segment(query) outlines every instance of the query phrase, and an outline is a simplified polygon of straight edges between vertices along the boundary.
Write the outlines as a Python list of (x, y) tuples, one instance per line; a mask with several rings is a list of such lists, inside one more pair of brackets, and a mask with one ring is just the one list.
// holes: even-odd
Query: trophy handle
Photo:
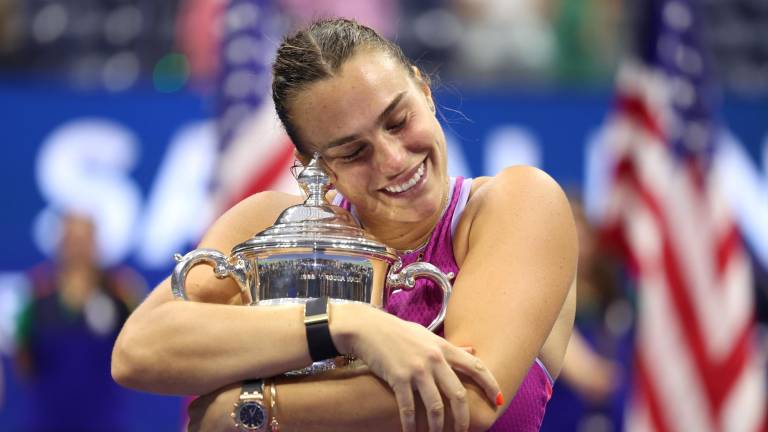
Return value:
[(418, 277), (426, 277), (439, 284), (443, 292), (443, 299), (442, 306), (437, 316), (427, 327), (430, 331), (434, 331), (444, 321), (452, 288), (450, 281), (455, 275), (451, 272), (445, 274), (432, 264), (424, 262), (415, 262), (410, 264), (401, 270), (402, 264), (400, 260), (394, 263), (388, 277), (388, 281), (387, 285), (391, 287), (400, 287), (405, 290), (411, 290), (415, 285), (415, 279)]
[(171, 283), (172, 293), (176, 299), (189, 300), (186, 291), (185, 285), (188, 272), (195, 266), (201, 264), (205, 264), (213, 267), (215, 276), (219, 279), (223, 279), (227, 277), (233, 278), (241, 289), (241, 293), (247, 293), (250, 280), (250, 266), (247, 260), (237, 257), (230, 258), (215, 249), (196, 249), (183, 256), (175, 253), (174, 258), (177, 262), (172, 274)]

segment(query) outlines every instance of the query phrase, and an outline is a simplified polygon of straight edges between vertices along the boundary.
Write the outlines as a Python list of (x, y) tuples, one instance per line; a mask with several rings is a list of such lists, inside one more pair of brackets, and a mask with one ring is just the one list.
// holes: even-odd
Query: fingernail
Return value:
[(503, 395), (501, 391), (500, 390), (496, 397), (496, 405), (500, 407), (501, 406), (504, 404), (504, 399)]
[(475, 348), (471, 346), (465, 346), (461, 348), (465, 349), (464, 350), (471, 354), (475, 354)]

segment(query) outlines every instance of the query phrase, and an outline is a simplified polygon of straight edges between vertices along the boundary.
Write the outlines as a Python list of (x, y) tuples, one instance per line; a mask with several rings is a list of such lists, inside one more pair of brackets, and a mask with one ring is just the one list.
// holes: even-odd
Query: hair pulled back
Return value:
[(277, 51), (277, 55), (273, 67), (272, 96), (277, 113), (289, 136), (298, 149), (301, 150), (298, 133), (291, 121), (289, 110), (289, 104), (302, 89), (315, 82), (335, 76), (344, 63), (354, 55), (362, 50), (378, 50), (390, 56), (401, 64), (413, 76), (412, 63), (407, 59), (398, 45), (379, 35), (375, 30), (349, 19), (341, 18), (333, 18), (316, 21), (292, 34), (284, 38)]

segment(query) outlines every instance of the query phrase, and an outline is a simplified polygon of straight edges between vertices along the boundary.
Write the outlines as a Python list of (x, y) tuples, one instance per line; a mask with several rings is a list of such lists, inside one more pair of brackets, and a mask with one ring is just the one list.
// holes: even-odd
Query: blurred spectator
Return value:
[(550, 0), (551, 13), (554, 24), (557, 49), (556, 60), (554, 64), (558, 78), (566, 82), (586, 82), (594, 80), (610, 81), (613, 77), (613, 73), (621, 51), (623, 34), (620, 30), (623, 13), (622, 2), (614, 0), (592, 0), (586, 1)]
[[(399, 9), (397, 0), (363, 0), (351, 2), (344, 0), (254, 0), (237, 2), (225, 0), (179, 0), (175, 29), (175, 47), (187, 57), (191, 84), (198, 90), (212, 90), (221, 68), (220, 60), (225, 57), (231, 63), (244, 66), (253, 61), (260, 62), (258, 56), (273, 57), (277, 44), (276, 39), (289, 28), (304, 24), (316, 18), (339, 16), (351, 17), (373, 28), (388, 37), (394, 36)], [(258, 38), (243, 36), (230, 40), (221, 40), (225, 32), (238, 32), (244, 28), (257, 28), (268, 35), (268, 44), (259, 43)], [(278, 13), (269, 13), (274, 9)]]
[(463, 31), (456, 47), (456, 66), (458, 73), (463, 76), (495, 81), (506, 81), (516, 75), (534, 79), (549, 71), (555, 59), (556, 47), (551, 20), (548, 16), (549, 11), (545, 2), (534, 0), (454, 0), (455, 11), (463, 26)]
[(31, 405), (25, 423), (31, 431), (122, 431), (119, 408), (120, 391), (110, 376), (110, 360), (113, 343), (122, 324), (147, 288), (138, 274), (127, 268), (100, 269), (95, 243), (95, 227), (90, 219), (71, 213), (63, 218), (61, 236), (57, 251), (56, 261), (39, 265), (29, 272), (32, 287), (32, 299), (21, 314), (17, 355), (17, 366), (29, 390)]
[(568, 430), (597, 432), (619, 430), (623, 421), (623, 409), (629, 382), (630, 359), (632, 350), (631, 331), (634, 313), (630, 301), (621, 288), (622, 277), (619, 262), (600, 244), (598, 234), (587, 219), (579, 201), (572, 198), (571, 202), (579, 238), (579, 259), (577, 281), (577, 306), (575, 327), (566, 355), (562, 371), (547, 412), (558, 412), (558, 419), (545, 417), (542, 431)]
[[(423, 0), (416, 2), (401, 2), (396, 36), (394, 37), (408, 58), (413, 60), (424, 71), (434, 78), (450, 77), (450, 65), (452, 64), (458, 42), (462, 36), (463, 26), (451, 1), (441, 0)], [(440, 84), (433, 81), (434, 85), (440, 88)]]
[(341, 0), (279, 0), (278, 3), (284, 11), (291, 19), (303, 24), (319, 18), (336, 17), (347, 17), (352, 18), (365, 25), (369, 26), (388, 38), (394, 37), (398, 13), (398, 0), (359, 0), (355, 1)]
[(703, 16), (704, 20), (702, 27), (706, 30), (701, 33), (708, 53), (712, 54), (712, 63), (720, 81), (726, 88), (752, 95), (755, 91), (768, 92), (768, 1), (762, 0), (707, 0), (702, 2)]
[[(608, 84), (626, 35), (625, 29), (632, 26), (638, 15), (632, 8), (643, 3), (618, 0), (421, 0), (416, 2), (397, 0), (271, 0), (284, 14), (274, 25), (282, 28), (317, 17), (339, 15), (350, 16), (397, 40), (409, 55), (430, 72), (439, 70), (444, 78), (482, 85), (540, 82), (551, 84)], [(122, 0), (118, 2), (96, 2), (84, 0), (0, 0), (0, 72), (12, 70), (48, 75), (55, 74), (76, 85), (123, 91), (166, 73), (167, 57), (177, 49), (184, 52), (187, 69), (178, 73), (185, 84), (189, 72), (197, 90), (209, 90), (216, 75), (218, 42), (225, 0), (173, 0), (166, 2), (147, 0)], [(707, 0), (699, 2), (705, 21), (704, 43), (726, 88), (746, 91), (768, 91), (768, 4), (765, 0)], [(248, 14), (234, 17), (238, 21), (248, 20)]]
[(18, 48), (21, 36), (21, 19), (19, 3), (17, 0), (5, 0), (0, 3), (0, 55), (10, 52)]
[[(752, 266), (754, 270), (755, 288), (755, 311), (757, 326), (757, 332), (758, 342), (757, 346), (761, 348), (762, 359), (764, 367), (768, 370), (768, 269), (761, 267), (757, 260), (753, 260)], [(768, 381), (766, 385), (768, 388)]]
[(189, 70), (191, 81), (199, 86), (210, 86), (214, 81), (218, 72), (219, 47), (222, 27), (222, 15), (226, 5), (226, 0), (182, 0), (179, 5), (178, 15), (176, 19), (175, 34), (177, 48), (186, 55), (189, 63)]
[[(178, 0), (159, 2), (151, 0), (132, 0), (107, 2), (84, 0), (28, 0), (23, 2), (12, 0), (8, 6), (4, 0), (0, 5), (0, 43), (8, 48), (0, 51), (0, 65), (2, 69), (28, 72), (51, 79), (63, 79), (79, 87), (90, 88), (104, 88), (111, 91), (122, 91), (140, 83), (154, 72), (158, 64), (172, 48), (174, 23)], [(13, 25), (4, 28), (4, 22)], [(9, 20), (2, 18), (7, 12)], [(10, 33), (10, 39), (6, 40), (6, 33)]]
[(563, 367), (560, 377), (588, 403), (594, 405), (601, 405), (608, 401), (620, 384), (621, 366), (616, 362), (600, 354), (588, 343), (576, 328), (569, 342)]

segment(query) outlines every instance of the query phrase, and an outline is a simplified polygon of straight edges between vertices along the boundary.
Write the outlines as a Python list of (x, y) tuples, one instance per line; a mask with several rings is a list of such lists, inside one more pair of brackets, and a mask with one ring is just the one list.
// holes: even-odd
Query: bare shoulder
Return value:
[(568, 231), (573, 221), (567, 197), (557, 182), (544, 171), (535, 167), (520, 165), (509, 167), (492, 177), (479, 177), (473, 180), (472, 188), (466, 208), (457, 227), (454, 243), (457, 260), (466, 255), (471, 237), (486, 231), (493, 232), (513, 225), (520, 229), (533, 225), (545, 228), (554, 225), (566, 225), (564, 228)]
[(489, 200), (500, 205), (513, 205), (520, 202), (519, 199), (536, 198), (542, 198), (548, 196), (565, 198), (563, 191), (554, 179), (541, 169), (530, 166), (519, 165), (506, 168), (493, 177), (480, 177), (475, 181), (479, 184), (473, 188), (473, 193), (470, 197), (470, 202), (475, 201), (482, 203)]

